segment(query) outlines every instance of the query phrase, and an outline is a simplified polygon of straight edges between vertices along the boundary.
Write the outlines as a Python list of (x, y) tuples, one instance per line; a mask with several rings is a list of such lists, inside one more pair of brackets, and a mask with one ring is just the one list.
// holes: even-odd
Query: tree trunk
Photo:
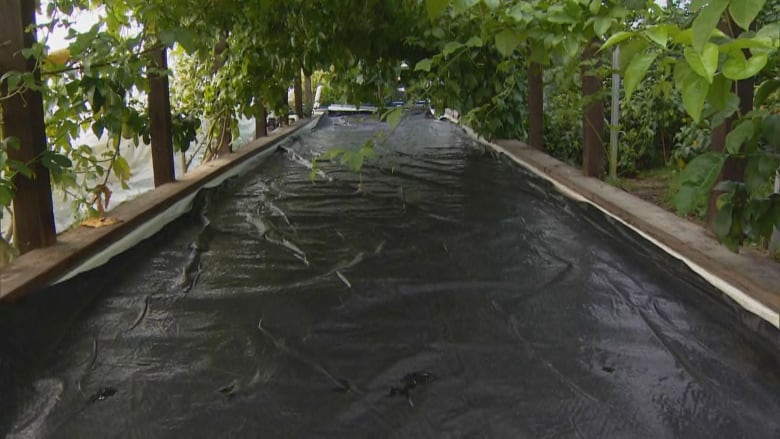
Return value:
[[(153, 73), (149, 73), (149, 94), (148, 101), (150, 118), (151, 143), (154, 180), (155, 187), (175, 181), (175, 169), (173, 152), (172, 125), (169, 90), (169, 82), (167, 74)], [(150, 69), (167, 70), (167, 62), (166, 49), (163, 45), (150, 52), (151, 60)]]
[[(218, 131), (217, 144), (215, 149), (217, 157), (223, 156), (232, 152), (231, 144), (232, 140), (231, 126), (232, 122), (231, 113), (227, 112), (215, 120), (215, 123), (219, 124)], [(224, 31), (221, 36), (219, 42), (215, 45), (214, 52), (215, 61), (214, 62), (214, 74), (226, 63), (224, 53), (228, 48), (228, 32)]]
[[(586, 176), (599, 177), (603, 173), (605, 164), (605, 153), (603, 140), (604, 132), (604, 106), (602, 100), (593, 100), (584, 108), (583, 127), (583, 171)], [(598, 66), (598, 42), (594, 40), (583, 52), (583, 61), (593, 60), (597, 63), (593, 65), (585, 65), (582, 69), (582, 81), (583, 97), (587, 99), (600, 93), (602, 88), (602, 79), (590, 72)]]
[[(48, 169), (42, 166), (36, 158), (47, 149), (42, 96), (38, 91), (28, 90), (2, 101), (3, 137), (16, 137), (19, 141), (19, 149), (7, 148), (8, 158), (30, 164), (35, 176), (31, 180), (18, 173), (14, 178), (16, 193), (13, 201), (15, 242), (21, 254), (34, 249), (56, 244), (56, 233), (53, 213), (50, 175)], [(40, 83), (40, 72), (36, 69), (35, 60), (23, 57), (20, 52), (22, 49), (32, 47), (35, 41), (35, 32), (26, 32), (27, 28), (35, 26), (35, 2), (31, 0), (0, 0), (0, 44), (6, 45), (0, 49), (0, 76), (9, 71), (30, 72), (34, 73), (36, 83)], [(3, 83), (2, 95), (7, 95), (7, 86)]]
[(544, 100), (543, 69), (540, 63), (532, 62), (528, 68), (528, 95), (529, 143), (532, 147), (544, 150), (544, 111), (543, 106)]
[(228, 114), (220, 117), (217, 121), (219, 124), (216, 151), (216, 156), (219, 157), (232, 153), (231, 141), (232, 143), (232, 117)]
[(301, 79), (300, 72), (295, 75), (294, 82), (294, 99), (295, 113), (299, 119), (304, 117), (303, 106), (303, 97)]

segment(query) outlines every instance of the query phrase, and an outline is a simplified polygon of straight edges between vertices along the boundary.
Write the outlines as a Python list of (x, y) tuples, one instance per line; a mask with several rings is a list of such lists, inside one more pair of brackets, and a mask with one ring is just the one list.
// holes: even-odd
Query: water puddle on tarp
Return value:
[(0, 310), (0, 432), (13, 437), (367, 437), (371, 435), (406, 437), (780, 437), (780, 351), (776, 332), (755, 333), (719, 294), (678, 263), (591, 210), (563, 199), (538, 178), (485, 152), (451, 124), (414, 117), (407, 119), (358, 175), (330, 162), (320, 162), (317, 183), (310, 182), (312, 156), (333, 147), (356, 148), (386, 125), (356, 117), (332, 117), (267, 160), (243, 178), (202, 194), (193, 212), (107, 266)]

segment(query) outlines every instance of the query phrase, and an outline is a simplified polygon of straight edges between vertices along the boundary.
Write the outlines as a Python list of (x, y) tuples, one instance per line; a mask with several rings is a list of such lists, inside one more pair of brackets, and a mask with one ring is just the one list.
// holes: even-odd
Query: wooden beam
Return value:
[(544, 99), (543, 68), (541, 64), (533, 62), (528, 67), (528, 100), (529, 144), (533, 147), (542, 150), (544, 149), (544, 111), (543, 107)]
[[(42, 166), (37, 158), (48, 148), (45, 130), (43, 104), (41, 92), (29, 89), (24, 92), (2, 100), (3, 136), (18, 138), (20, 149), (8, 148), (8, 158), (30, 164), (35, 176), (31, 180), (17, 173), (14, 179), (16, 193), (13, 201), (14, 217), (14, 241), (22, 254), (34, 249), (56, 244), (56, 232), (53, 213), (50, 177), (48, 169)], [(40, 84), (40, 73), (34, 59), (26, 59), (21, 53), (22, 49), (32, 47), (35, 42), (35, 33), (24, 31), (35, 25), (35, 0), (0, 0), (0, 72), (0, 76), (10, 71), (33, 72), (36, 84)], [(3, 83), (0, 95), (8, 96), (7, 84)]]
[[(150, 89), (148, 101), (150, 118), (151, 141), (154, 181), (155, 187), (175, 181), (172, 127), (169, 90), (169, 83), (167, 74), (153, 71), (149, 75), (149, 85)], [(150, 68), (157, 70), (167, 70), (167, 62), (166, 49), (163, 45), (150, 52), (151, 59)]]
[(591, 100), (584, 108), (583, 127), (583, 171), (586, 176), (600, 177), (604, 171), (605, 163), (605, 151), (603, 139), (604, 135), (604, 106), (602, 100), (594, 98), (602, 92), (602, 78), (593, 73), (598, 66), (598, 43), (595, 39), (586, 48), (583, 54), (583, 61), (593, 61), (590, 63), (586, 62), (582, 68), (582, 86), (584, 99)]

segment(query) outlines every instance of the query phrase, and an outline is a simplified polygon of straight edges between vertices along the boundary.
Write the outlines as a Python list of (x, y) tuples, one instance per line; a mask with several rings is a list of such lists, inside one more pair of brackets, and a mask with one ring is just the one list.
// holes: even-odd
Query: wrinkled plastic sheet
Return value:
[[(564, 199), (545, 182), (481, 149), (452, 124), (412, 117), (391, 134), (383, 124), (361, 117), (324, 117), (316, 130), (279, 151), (247, 176), (201, 193), (193, 212), (105, 266), (0, 309), (0, 432), (13, 437), (441, 437), (780, 437), (780, 347), (777, 332), (741, 312), (678, 261), (672, 259), (592, 209)], [(323, 158), (312, 167), (312, 157), (333, 148), (356, 149), (383, 129), (374, 158), (366, 161), (359, 175)]]

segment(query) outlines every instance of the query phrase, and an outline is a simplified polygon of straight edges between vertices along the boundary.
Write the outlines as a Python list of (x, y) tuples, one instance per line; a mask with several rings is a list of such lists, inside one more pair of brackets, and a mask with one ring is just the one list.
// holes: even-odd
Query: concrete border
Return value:
[(739, 254), (733, 253), (717, 242), (704, 228), (681, 218), (676, 215), (595, 178), (586, 177), (578, 170), (516, 140), (498, 140), (494, 143), (486, 142), (467, 129), (470, 135), (496, 151), (504, 154), (517, 163), (549, 181), (566, 196), (592, 205), (631, 229), (660, 248), (684, 263), (746, 310), (758, 316), (780, 330), (780, 265), (748, 250)]
[(119, 220), (118, 224), (99, 228), (75, 227), (58, 235), (58, 242), (53, 246), (28, 252), (12, 262), (0, 272), (0, 302), (17, 300), (38, 289), (63, 280), (104, 264), (112, 257), (119, 254), (156, 233), (191, 208), (192, 201), (200, 189), (217, 185), (226, 179), (238, 174), (276, 149), (281, 141), (304, 128), (313, 126), (319, 118), (315, 118), (305, 123), (300, 123), (295, 126), (281, 129), (269, 136), (256, 139), (229, 156), (206, 163), (191, 171), (172, 183), (166, 184), (122, 204), (111, 210), (108, 215)]

